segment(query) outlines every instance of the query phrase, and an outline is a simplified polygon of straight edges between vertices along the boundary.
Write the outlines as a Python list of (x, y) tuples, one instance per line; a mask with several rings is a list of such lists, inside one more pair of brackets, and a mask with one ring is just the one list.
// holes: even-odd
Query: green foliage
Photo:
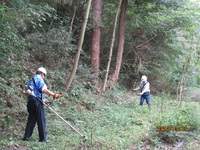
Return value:
[[(9, 59), (13, 59), (17, 56), (21, 54), (22, 50), (18, 51), (15, 49), (23, 49), (23, 48), (25, 44), (23, 40), (18, 33), (18, 32), (15, 26), (13, 19), (15, 19), (13, 16), (14, 12), (6, 11), (6, 6), (2, 5), (0, 5), (0, 30), (1, 34), (0, 39), (0, 47), (1, 51), (0, 53), (1, 61), (4, 62), (11, 60)], [(1, 64), (2, 66), (2, 63)]]
[(41, 32), (43, 31), (47, 31), (51, 26), (51, 24), (55, 23), (56, 26), (56, 24), (55, 20), (57, 19), (56, 10), (48, 5), (47, 3), (41, 3), (37, 5), (34, 5), (29, 2), (23, 1), (24, 0), (20, 0), (12, 3), (12, 5), (17, 11), (17, 17), (16, 22), (18, 22), (17, 27), (20, 32), (22, 35), (26, 35), (28, 33), (33, 32), (36, 30)]
[(200, 76), (197, 76), (197, 87), (200, 87), (199, 84), (200, 86)]
[(64, 66), (68, 68), (68, 67), (72, 67), (70, 64), (71, 59), (70, 58), (71, 55), (75, 54), (75, 46), (69, 42), (72, 42), (70, 41), (69, 40), (69, 34), (64, 27), (59, 29), (54, 28), (45, 33), (34, 33), (27, 36), (27, 41), (29, 44), (30, 53), (34, 59), (42, 61), (45, 65), (51, 67), (55, 67), (55, 66), (59, 68)]
[(167, 97), (161, 97), (155, 101), (159, 101), (157, 103), (158, 115), (155, 120), (153, 124), (151, 126), (151, 131), (152, 131), (151, 135), (151, 139), (155, 145), (160, 146), (158, 147), (162, 146), (162, 143), (175, 143), (178, 141), (182, 141), (187, 139), (187, 136), (190, 136), (197, 131), (198, 132), (200, 128), (200, 118), (198, 114), (199, 112), (198, 107), (199, 107), (198, 103), (185, 103), (181, 108), (177, 108), (177, 106), (175, 106), (177, 102), (173, 100), (170, 100), (173, 98)]
[[(30, 32), (29, 28), (30, 26), (28, 24), (35, 21), (36, 20), (38, 26), (40, 22), (45, 22), (49, 24), (48, 20), (47, 22), (48, 17), (50, 18), (53, 12), (56, 12), (51, 8), (47, 6), (49, 5), (42, 5), (38, 6), (32, 5), (23, 1), (19, 0), (12, 3), (12, 9), (7, 7), (3, 5), (1, 5), (0, 12), (0, 18), (1, 16), (0, 23), (1, 36), (0, 39), (0, 50), (1, 48), (0, 56), (1, 60), (0, 69), (0, 74), (6, 76), (10, 76), (14, 75), (16, 69), (17, 71), (20, 64), (15, 60), (27, 59), (27, 55), (24, 51), (26, 45), (24, 37), (28, 32)], [(35, 26), (31, 25), (31, 28)], [(6, 67), (9, 66), (11, 67)]]
[[(93, 77), (90, 73), (89, 62), (89, 38), (85, 38), (85, 42), (76, 75), (68, 92), (63, 94), (62, 98), (53, 101), (52, 109), (54, 110), (87, 137), (87, 141), (83, 142), (76, 133), (68, 126), (51, 112), (46, 109), (47, 130), (50, 143), (38, 143), (38, 138), (37, 129), (36, 127), (30, 141), (26, 142), (20, 141), (24, 133), (27, 115), (26, 104), (26, 97), (21, 93), (38, 66), (46, 66), (48, 73), (46, 81), (49, 89), (60, 92), (65, 85), (73, 64), (73, 56), (76, 52), (76, 44), (81, 24), (78, 20), (83, 15), (84, 1), (75, 1), (78, 8), (71, 36), (68, 32), (68, 27), (59, 20), (55, 8), (55, 1), (47, 0), (49, 4), (54, 5), (54, 9), (45, 3), (31, 3), (20, 0), (11, 2), (12, 10), (1, 3), (0, 10), (0, 27), (1, 32), (0, 43), (0, 56), (1, 60), (0, 69), (0, 130), (1, 134), (0, 145), (0, 149), (29, 149), (85, 149), (128, 149), (134, 147), (141, 149), (146, 149), (144, 139), (151, 141), (151, 150), (163, 146), (165, 141), (172, 142), (176, 142), (182, 140), (186, 140), (199, 132), (199, 103), (190, 104), (191, 99), (187, 99), (187, 106), (185, 101), (180, 109), (176, 109), (177, 103), (168, 93), (162, 93), (156, 92), (157, 96), (152, 95), (151, 99), (152, 105), (151, 112), (145, 103), (143, 107), (138, 106), (139, 101), (139, 97), (126, 90), (125, 85), (130, 84), (128, 80), (131, 74), (134, 80), (139, 73), (151, 74), (153, 80), (152, 85), (160, 84), (159, 89), (170, 89), (183, 73), (182, 67), (183, 63), (187, 68), (184, 74), (191, 76), (188, 81), (192, 84), (194, 83), (192, 78), (198, 76), (195, 70), (199, 65), (195, 66), (198, 56), (199, 18), (199, 10), (192, 5), (183, 5), (182, 1), (129, 1), (129, 7), (127, 13), (125, 51), (118, 85), (112, 89), (107, 89), (102, 95), (98, 95), (98, 89), (90, 82)], [(103, 57), (108, 54), (110, 36), (112, 32), (113, 25), (112, 22), (118, 2), (109, 1), (109, 3), (104, 4), (104, 9), (102, 23), (102, 59), (101, 70), (105, 67)], [(158, 133), (155, 127), (160, 125), (173, 126), (188, 126), (189, 132), (174, 132)], [(64, 16), (68, 25), (72, 15), (65, 12)], [(181, 35), (188, 41), (181, 44)], [(137, 59), (142, 61), (140, 64), (135, 63)], [(149, 42), (141, 46), (137, 46), (147, 41)], [(159, 6), (157, 2), (162, 2), (163, 5)], [(191, 48), (185, 45), (193, 45)], [(134, 5), (140, 2), (145, 2), (140, 4)], [(90, 34), (89, 29), (86, 36)], [(195, 48), (196, 52), (191, 54)], [(50, 101), (53, 97), (48, 97)], [(72, 35), (74, 39), (70, 39)]]
[(176, 9), (182, 6), (183, 4), (184, 6), (187, 1), (188, 0), (178, 0), (180, 1), (172, 0), (135, 0), (134, 2), (136, 6), (141, 7), (145, 5), (146, 4), (153, 4), (158, 7), (163, 5), (164, 6), (169, 7), (175, 9)]
[(28, 6), (32, 9), (28, 9), (27, 16), (29, 18), (34, 18), (28, 22), (28, 25), (32, 25), (32, 29), (33, 28), (37, 30), (44, 31), (42, 30), (46, 31), (52, 26), (49, 26), (49, 24), (53, 24), (57, 18), (56, 12), (55, 9), (46, 4), (42, 4), (35, 6), (36, 5), (32, 5)]
[(157, 123), (156, 121), (155, 126), (165, 126), (176, 127), (174, 126), (181, 127), (187, 127), (188, 131), (198, 130), (198, 129), (200, 126), (200, 120), (199, 116), (196, 112), (197, 106), (193, 105), (187, 105), (179, 109), (169, 112), (168, 112), (161, 114), (161, 118)]
[[(187, 76), (187, 81), (186, 85), (195, 85), (195, 79), (197, 67), (196, 67), (199, 50), (198, 46), (199, 40), (199, 16), (198, 18), (199, 10), (198, 5), (194, 3), (190, 3), (187, 1), (144, 1), (140, 3), (136, 0), (136, 6), (131, 4), (127, 11), (127, 20), (132, 20), (129, 22), (127, 22), (126, 30), (128, 31), (126, 35), (129, 46), (128, 53), (125, 48), (125, 59), (128, 61), (122, 64), (122, 73), (124, 70), (128, 73), (127, 76), (133, 76), (137, 78), (138, 74), (146, 74), (151, 77), (155, 77), (158, 81), (157, 86), (159, 86), (159, 80), (163, 80), (162, 84), (164, 88), (166, 82), (167, 84), (165, 90), (175, 92), (177, 83), (180, 81), (181, 76)], [(183, 66), (187, 66), (187, 71), (183, 71)], [(163, 5), (159, 5), (160, 2)]]

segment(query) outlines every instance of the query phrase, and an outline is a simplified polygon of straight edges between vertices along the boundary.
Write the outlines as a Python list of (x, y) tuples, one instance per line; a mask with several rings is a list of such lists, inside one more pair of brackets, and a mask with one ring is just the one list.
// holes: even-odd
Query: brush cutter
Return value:
[(56, 112), (48, 105), (52, 104), (49, 102), (45, 103), (42, 99), (38, 98), (37, 98), (33, 92), (34, 91), (32, 91), (29, 89), (28, 88), (25, 92), (26, 94), (31, 95), (35, 97), (36, 97), (36, 99), (43, 103), (43, 105), (44, 105), (57, 116), (62, 120), (69, 126), (77, 133), (83, 138), (84, 138), (86, 137), (82, 134), (75, 128), (67, 121)]

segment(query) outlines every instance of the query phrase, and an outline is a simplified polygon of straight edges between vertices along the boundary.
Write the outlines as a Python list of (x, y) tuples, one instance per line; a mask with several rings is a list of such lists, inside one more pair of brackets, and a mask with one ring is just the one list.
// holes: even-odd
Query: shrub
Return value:
[(152, 125), (153, 131), (158, 131), (153, 133), (153, 139), (155, 139), (169, 143), (173, 143), (177, 141), (179, 141), (185, 139), (187, 134), (189, 134), (189, 132), (199, 130), (200, 124), (200, 117), (197, 112), (198, 108), (197, 109), (197, 105), (193, 104), (185, 104), (187, 105), (180, 107), (182, 108), (177, 108), (173, 110), (170, 112), (165, 112), (161, 114), (160, 119), (158, 119), (155, 123), (153, 127)]

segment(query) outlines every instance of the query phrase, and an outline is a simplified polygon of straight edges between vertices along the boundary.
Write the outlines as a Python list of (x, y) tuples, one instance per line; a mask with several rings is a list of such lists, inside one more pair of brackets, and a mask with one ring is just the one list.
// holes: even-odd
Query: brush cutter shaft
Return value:
[(50, 107), (44, 103), (43, 103), (46, 107), (54, 113), (68, 125), (76, 132), (82, 137), (85, 137), (83, 135), (70, 124), (62, 117)]

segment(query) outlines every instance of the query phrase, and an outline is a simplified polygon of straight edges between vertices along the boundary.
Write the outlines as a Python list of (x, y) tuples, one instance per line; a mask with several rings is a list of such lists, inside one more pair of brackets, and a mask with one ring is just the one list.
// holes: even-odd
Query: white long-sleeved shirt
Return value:
[(138, 89), (140, 93), (143, 94), (147, 92), (150, 92), (150, 83), (146, 81), (145, 83), (141, 82), (140, 84), (136, 89), (137, 91)]

